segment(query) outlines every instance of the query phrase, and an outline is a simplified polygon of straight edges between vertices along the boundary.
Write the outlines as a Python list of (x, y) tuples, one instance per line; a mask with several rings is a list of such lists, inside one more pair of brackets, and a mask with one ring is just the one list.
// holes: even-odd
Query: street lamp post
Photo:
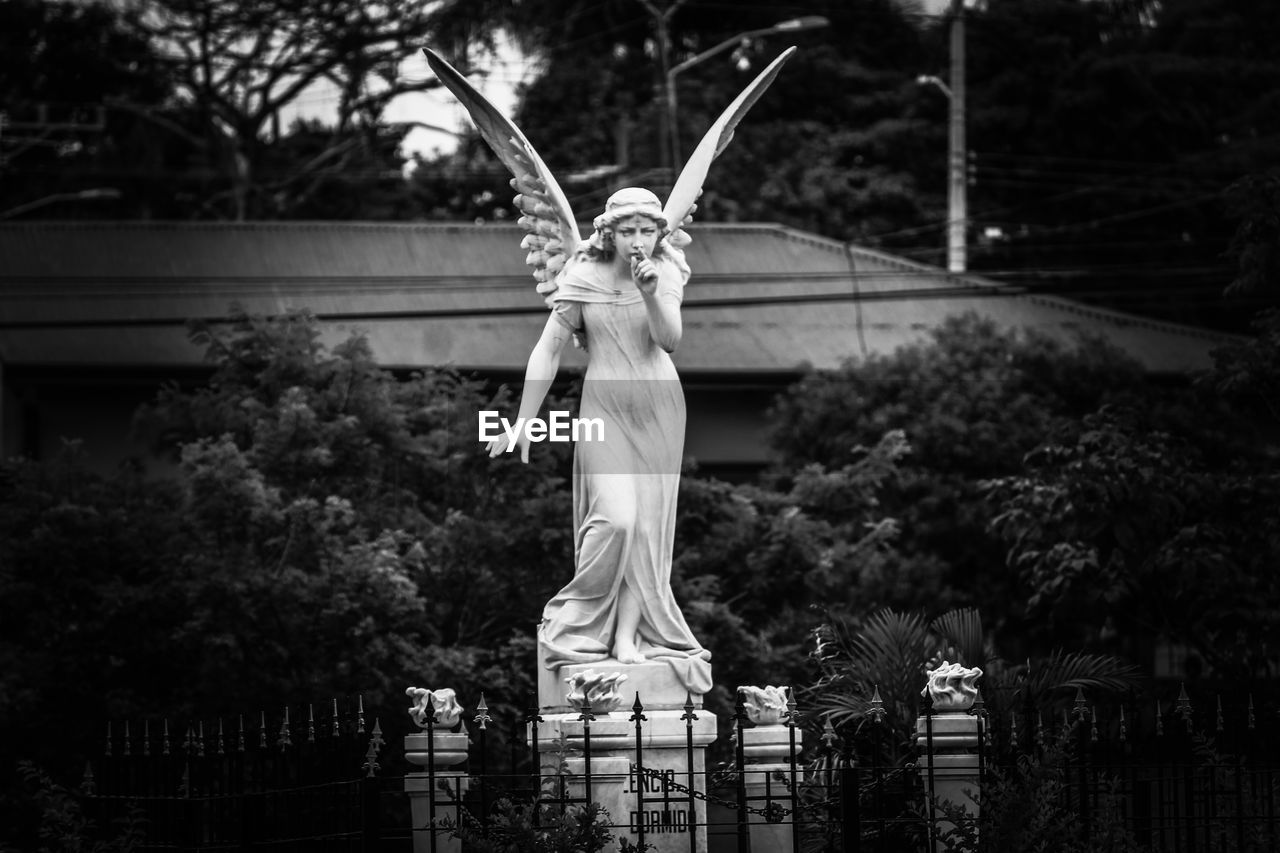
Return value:
[(806, 16), (780, 22), (772, 26), (740, 33), (664, 71), (669, 153), (669, 160), (673, 167), (680, 162), (679, 137), (677, 119), (677, 92), (674, 80), (678, 74), (743, 42), (754, 37), (816, 29), (828, 26), (828, 19), (821, 16)]
[(55, 193), (0, 212), (0, 219), (7, 219), (53, 203), (65, 201), (100, 200), (109, 200), (118, 199), (122, 193), (116, 188), (93, 188), (74, 192)]

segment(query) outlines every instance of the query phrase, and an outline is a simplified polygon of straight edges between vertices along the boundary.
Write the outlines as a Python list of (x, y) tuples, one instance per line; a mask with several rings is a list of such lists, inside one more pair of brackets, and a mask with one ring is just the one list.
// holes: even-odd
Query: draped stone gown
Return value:
[[(621, 585), (628, 585), (640, 601), (640, 652), (651, 660), (666, 660), (685, 687), (696, 695), (711, 690), (710, 653), (699, 645), (676, 603), (670, 585), (677, 498), (685, 428), (685, 402), (673, 360), (650, 337), (646, 308), (638, 291), (614, 291), (608, 262), (580, 259), (561, 274), (555, 302), (556, 315), (571, 329), (585, 336), (588, 358), (579, 418), (602, 420), (604, 441), (580, 440), (575, 445), (573, 480), (575, 571), (572, 580), (545, 606), (539, 632), (546, 667), (611, 659)], [(659, 272), (658, 299), (680, 302), (689, 270), (678, 253), (655, 259)]]

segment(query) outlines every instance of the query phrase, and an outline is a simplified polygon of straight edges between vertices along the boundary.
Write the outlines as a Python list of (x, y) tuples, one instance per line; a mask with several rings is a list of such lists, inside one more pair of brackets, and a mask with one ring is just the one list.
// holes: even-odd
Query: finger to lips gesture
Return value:
[(641, 290), (646, 293), (651, 293), (655, 290), (658, 277), (657, 267), (652, 260), (644, 255), (641, 249), (637, 247), (632, 253), (631, 266), (633, 279)]

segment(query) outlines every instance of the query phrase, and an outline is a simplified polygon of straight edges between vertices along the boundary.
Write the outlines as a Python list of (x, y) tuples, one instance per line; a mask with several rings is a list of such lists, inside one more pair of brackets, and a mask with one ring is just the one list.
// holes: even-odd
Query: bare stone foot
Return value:
[(646, 657), (638, 651), (636, 645), (633, 641), (629, 642), (618, 641), (613, 650), (614, 656), (620, 663), (629, 664), (638, 664), (646, 661)]

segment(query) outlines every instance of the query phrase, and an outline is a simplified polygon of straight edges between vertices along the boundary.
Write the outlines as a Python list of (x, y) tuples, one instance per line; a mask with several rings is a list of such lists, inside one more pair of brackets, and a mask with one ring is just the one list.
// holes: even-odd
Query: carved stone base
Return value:
[[(680, 682), (671, 666), (664, 660), (647, 661), (641, 664), (623, 664), (611, 658), (596, 662), (579, 664), (564, 664), (554, 671), (538, 665), (538, 703), (542, 714), (568, 713), (573, 710), (566, 700), (567, 689), (565, 679), (589, 670), (607, 673), (620, 672), (628, 676), (617, 691), (626, 699), (618, 711), (625, 711), (628, 717), (637, 692), (646, 710), (683, 710), (687, 696), (687, 690)], [(692, 697), (695, 707), (701, 707), (702, 696), (696, 693)], [(540, 644), (538, 656), (539, 663), (545, 658)]]

